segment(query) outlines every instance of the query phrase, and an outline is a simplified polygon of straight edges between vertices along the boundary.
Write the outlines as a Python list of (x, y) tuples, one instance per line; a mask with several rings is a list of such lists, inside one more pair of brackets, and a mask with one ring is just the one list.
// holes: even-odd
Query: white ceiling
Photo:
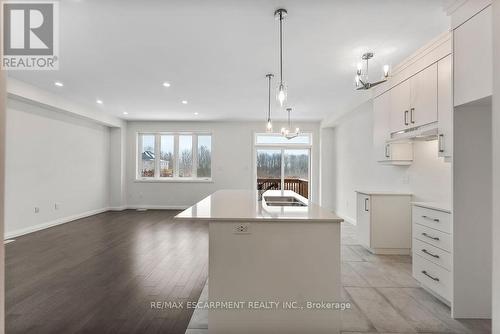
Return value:
[[(368, 50), (376, 52), (371, 66), (373, 79), (379, 78), (383, 63), (395, 65), (429, 40), (448, 29), (449, 21), (439, 0), (279, 0), (210, 0), (141, 1), (63, 0), (60, 7), (61, 18), (60, 71), (30, 71), (10, 72), (11, 76), (110, 114), (127, 119), (178, 120), (214, 120), (265, 119), (267, 110), (267, 80), (264, 74), (271, 72), (278, 74), (277, 50), (278, 35), (273, 13), (276, 8), (283, 6), (290, 12), (285, 23), (285, 53), (284, 76), (289, 88), (289, 105), (294, 108), (293, 117), (297, 119), (317, 120), (341, 114), (361, 101), (366, 93), (353, 90), (354, 67), (362, 53)], [(273, 117), (283, 119), (286, 113), (274, 105)], [(64, 87), (54, 87), (54, 81), (63, 81)], [(164, 80), (172, 83), (170, 88), (162, 87)], [(104, 105), (96, 105), (95, 99), (103, 99)], [(182, 100), (189, 100), (187, 105), (180, 104)]]

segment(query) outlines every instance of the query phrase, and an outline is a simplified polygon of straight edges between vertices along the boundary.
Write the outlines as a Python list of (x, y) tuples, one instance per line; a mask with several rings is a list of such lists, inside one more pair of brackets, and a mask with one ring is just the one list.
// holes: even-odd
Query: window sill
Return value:
[(135, 179), (134, 182), (137, 183), (214, 183), (213, 179), (212, 178), (206, 179), (201, 179), (203, 178), (198, 179), (188, 178), (182, 179), (184, 178), (177, 178), (173, 179)]

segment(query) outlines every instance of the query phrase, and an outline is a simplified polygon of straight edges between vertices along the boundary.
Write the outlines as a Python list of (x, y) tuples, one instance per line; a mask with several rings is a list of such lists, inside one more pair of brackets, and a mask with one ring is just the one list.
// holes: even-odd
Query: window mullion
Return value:
[(179, 176), (179, 136), (180, 135), (176, 134), (174, 136), (174, 178), (178, 178)]
[(160, 134), (155, 134), (155, 149), (154, 147), (155, 153), (154, 152), (155, 158), (155, 169), (154, 178), (159, 178), (160, 174), (160, 143), (161, 137), (160, 139)]
[(281, 149), (281, 189), (284, 190), (285, 190), (284, 173), (285, 169), (284, 162), (285, 164), (284, 154), (285, 150), (283, 149)]
[(193, 178), (197, 178), (197, 173), (198, 155), (198, 151), (197, 153), (198, 147), (198, 136), (195, 134), (193, 134), (192, 137), (192, 152), (193, 156), (192, 159), (193, 163), (192, 170), (192, 176)]

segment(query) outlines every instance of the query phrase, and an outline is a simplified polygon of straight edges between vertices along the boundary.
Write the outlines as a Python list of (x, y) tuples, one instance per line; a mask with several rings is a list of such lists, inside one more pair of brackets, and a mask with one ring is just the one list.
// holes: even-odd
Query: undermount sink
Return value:
[(264, 196), (265, 203), (269, 206), (296, 206), (303, 207), (308, 205), (304, 203), (296, 198), (292, 196)]

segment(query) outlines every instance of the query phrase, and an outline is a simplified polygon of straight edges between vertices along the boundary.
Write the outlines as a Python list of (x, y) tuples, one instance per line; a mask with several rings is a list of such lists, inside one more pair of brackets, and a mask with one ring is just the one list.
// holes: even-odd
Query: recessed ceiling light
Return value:
[(103, 101), (99, 99), (97, 99), (96, 102), (98, 104), (103, 104)]
[(123, 112), (123, 115), (128, 115), (128, 112)]
[(196, 116), (200, 114), (197, 112), (194, 113), (195, 117)]
[(172, 85), (168, 82), (163, 82), (163, 86), (165, 87), (169, 87)]
[(188, 104), (188, 101), (186, 100), (182, 100), (181, 103), (184, 104)]
[(55, 81), (57, 82), (54, 82), (54, 85), (58, 87), (62, 87), (65, 85), (61, 82), (59, 81)]

